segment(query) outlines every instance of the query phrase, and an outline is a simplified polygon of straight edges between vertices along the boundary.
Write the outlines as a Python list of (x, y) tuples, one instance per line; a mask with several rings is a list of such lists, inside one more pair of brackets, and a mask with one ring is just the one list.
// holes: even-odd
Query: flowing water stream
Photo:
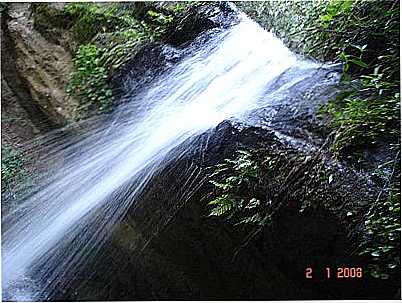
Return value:
[[(162, 75), (147, 88), (116, 109), (109, 121), (85, 134), (61, 140), (53, 138), (48, 140), (45, 158), (49, 166), (57, 159), (63, 160), (37, 190), (16, 203), (17, 207), (6, 214), (3, 218), (2, 245), (2, 277), (3, 299), (14, 300), (41, 300), (48, 289), (61, 286), (69, 277), (63, 276), (67, 272), (73, 272), (85, 263), (88, 257), (100, 249), (114, 224), (123, 217), (157, 169), (164, 165), (176, 147), (231, 117), (241, 118), (257, 108), (267, 106), (270, 100), (274, 101), (293, 85), (309, 77), (312, 71), (322, 68), (319, 64), (300, 59), (288, 50), (281, 41), (244, 16), (238, 24), (218, 33), (201, 47), (196, 47), (174, 67)], [(295, 68), (299, 72), (289, 81), (280, 85), (273, 85), (283, 74)], [(51, 257), (63, 242), (72, 243), (61, 259)], [(135, 179), (136, 188), (128, 192), (123, 185)], [(266, 99), (268, 87), (271, 97)]]

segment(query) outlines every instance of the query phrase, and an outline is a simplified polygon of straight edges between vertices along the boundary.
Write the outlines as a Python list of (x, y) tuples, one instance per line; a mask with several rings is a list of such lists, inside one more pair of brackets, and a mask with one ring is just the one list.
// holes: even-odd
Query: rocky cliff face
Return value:
[[(1, 34), (2, 42), (2, 81), (4, 89), (2, 91), (2, 107), (7, 110), (12, 103), (26, 112), (19, 117), (40, 131), (47, 131), (71, 121), (77, 104), (75, 100), (66, 94), (65, 89), (72, 66), (72, 59), (69, 51), (55, 42), (50, 41), (43, 37), (33, 26), (32, 4), (26, 3), (13, 3), (8, 5), (8, 12), (2, 16), (2, 30)], [(13, 125), (7, 125), (4, 129), (12, 131)], [(14, 123), (16, 133), (18, 133), (18, 123)]]
[[(43, 7), (30, 3), (9, 3), (3, 11), (1, 21), (2, 81), (3, 85), (2, 98), (3, 116), (8, 117), (17, 114), (19, 122), (8, 123), (9, 119), (2, 119), (6, 137), (21, 137), (22, 141), (32, 138), (39, 132), (43, 133), (67, 124), (73, 121), (77, 114), (78, 101), (66, 93), (66, 89), (73, 67), (72, 57), (77, 50), (78, 44), (75, 36), (66, 24), (70, 20), (63, 20), (62, 10), (66, 3), (51, 3)], [(213, 28), (228, 26), (234, 22), (235, 15), (226, 4), (203, 6), (190, 10), (181, 17), (179, 22), (172, 24), (162, 39), (163, 44), (169, 45), (180, 46), (192, 40), (202, 31)], [(144, 3), (136, 3), (125, 8), (141, 18), (145, 18), (146, 11), (150, 9), (163, 12), (169, 4), (158, 3), (154, 4)], [(121, 67), (121, 72), (111, 77), (114, 89), (117, 93), (124, 82), (123, 75), (130, 71), (131, 62)], [(146, 69), (142, 68), (143, 72), (137, 80), (141, 82), (148, 77)], [(140, 53), (144, 54), (156, 45), (146, 45)], [(19, 126), (21, 123), (29, 125), (28, 129), (32, 130), (21, 131)], [(140, 55), (141, 59), (147, 62), (158, 59), (151, 55), (149, 59)], [(156, 62), (150, 62), (155, 66), (164, 64)], [(20, 108), (17, 112), (9, 108)], [(152, 73), (157, 74), (155, 69)]]

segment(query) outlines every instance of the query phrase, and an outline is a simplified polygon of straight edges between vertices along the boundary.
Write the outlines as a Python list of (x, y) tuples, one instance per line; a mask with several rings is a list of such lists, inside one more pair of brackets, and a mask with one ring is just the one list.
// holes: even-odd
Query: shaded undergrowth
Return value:
[[(335, 162), (330, 161), (319, 151), (307, 156), (291, 149), (272, 148), (255, 150), (240, 150), (234, 158), (225, 160), (212, 168), (209, 178), (214, 190), (209, 194), (209, 216), (218, 218), (238, 228), (242, 227), (251, 232), (244, 240), (244, 246), (264, 229), (273, 223), (285, 212), (297, 212), (301, 218), (320, 211), (328, 212), (349, 230), (349, 241), (354, 244), (349, 248), (349, 255), (356, 258), (362, 257), (369, 265), (364, 271), (375, 278), (387, 279), (396, 278), (400, 268), (400, 204), (399, 187), (394, 187), (390, 194), (386, 189), (392, 181), (388, 180), (382, 187), (376, 187), (375, 192), (379, 193), (375, 198), (372, 193), (367, 192), (370, 186), (368, 181), (347, 170), (340, 171)], [(393, 167), (393, 174), (397, 174), (397, 168)]]
[(349, 88), (349, 92), (330, 102), (321, 109), (321, 116), (329, 120), (328, 127), (337, 132), (332, 148), (335, 154), (346, 159), (361, 154), (364, 149), (379, 147), (385, 142), (399, 143), (400, 130), (399, 53), (399, 1), (362, 1), (338, 0), (318, 1), (264, 1), (238, 3), (247, 13), (267, 29), (273, 31), (293, 50), (311, 58), (343, 63), (343, 84)]
[[(327, 134), (335, 134), (329, 149), (338, 160), (345, 161), (354, 168), (367, 173), (369, 167), (371, 180), (381, 189), (376, 199), (363, 210), (358, 230), (361, 235), (355, 253), (367, 257), (370, 263), (370, 272), (373, 277), (387, 279), (396, 274), (400, 268), (400, 116), (399, 14), (399, 1), (332, 0), (328, 1), (279, 1), (236, 2), (241, 8), (264, 27), (277, 35), (293, 50), (309, 58), (343, 63), (342, 86), (346, 88), (344, 92), (320, 108), (318, 116)], [(316, 190), (315, 185), (311, 184), (310, 190)]]
[[(34, 183), (34, 173), (30, 170), (31, 159), (24, 153), (18, 149), (8, 144), (2, 144), (1, 151), (1, 189), (2, 199), (8, 202), (17, 199), (24, 193), (24, 189), (29, 188)], [(3, 205), (3, 208), (10, 206), (9, 203)]]

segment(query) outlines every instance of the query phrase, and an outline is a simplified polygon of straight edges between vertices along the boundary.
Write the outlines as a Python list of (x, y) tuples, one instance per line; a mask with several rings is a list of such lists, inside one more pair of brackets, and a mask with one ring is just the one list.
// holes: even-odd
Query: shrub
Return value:
[(113, 99), (112, 92), (107, 82), (108, 75), (106, 69), (101, 62), (102, 51), (95, 44), (84, 44), (86, 45), (81, 45), (73, 61), (74, 62), (75, 70), (72, 74), (70, 80), (67, 90), (69, 93), (74, 92), (75, 95), (79, 97), (80, 103), (79, 112), (87, 112), (90, 108), (92, 106), (104, 111), (108, 109), (112, 103)]

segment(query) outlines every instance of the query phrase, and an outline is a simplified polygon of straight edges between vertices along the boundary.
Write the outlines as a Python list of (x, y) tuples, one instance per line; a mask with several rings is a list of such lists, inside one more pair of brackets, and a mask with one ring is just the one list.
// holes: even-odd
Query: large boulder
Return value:
[[(172, 159), (153, 178), (142, 194), (133, 203), (125, 218), (113, 228), (112, 235), (80, 271), (66, 274), (72, 279), (49, 298), (60, 300), (242, 300), (346, 299), (354, 299), (394, 297), (397, 283), (375, 280), (366, 275), (361, 279), (325, 279), (326, 268), (330, 267), (333, 274), (341, 267), (367, 267), (367, 260), (352, 254), (359, 236), (359, 227), (367, 204), (374, 201), (379, 191), (363, 176), (328, 160), (324, 154), (313, 152), (306, 154), (288, 141), (283, 141), (270, 130), (231, 121), (225, 121), (215, 128), (177, 148), (186, 148), (186, 153), (172, 151), (182, 157)], [(280, 169), (262, 180), (262, 187), (266, 196), (271, 198), (278, 210), (270, 225), (255, 228), (234, 226), (227, 221), (209, 216), (208, 197), (213, 189), (208, 178), (211, 166), (236, 155), (236, 150), (248, 148), (257, 149), (271, 155), (285, 155), (291, 159), (296, 155), (303, 157), (302, 162), (288, 162)], [(316, 182), (319, 170), (333, 176), (330, 182)], [(313, 268), (314, 274), (313, 279), (306, 279), (306, 268)], [(289, 177), (287, 182), (278, 183), (275, 178), (284, 174)], [(304, 210), (302, 205), (307, 201), (311, 205)]]

